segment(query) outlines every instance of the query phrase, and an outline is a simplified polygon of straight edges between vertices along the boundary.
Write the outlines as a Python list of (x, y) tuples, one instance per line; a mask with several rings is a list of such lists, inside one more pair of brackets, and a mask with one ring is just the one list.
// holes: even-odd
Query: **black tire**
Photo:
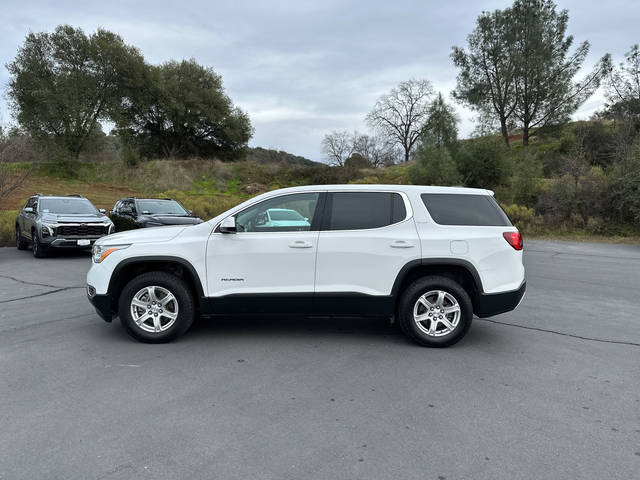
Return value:
[[(164, 343), (172, 341), (186, 332), (193, 323), (195, 315), (195, 309), (193, 295), (188, 285), (180, 278), (165, 272), (147, 272), (134, 278), (125, 286), (120, 295), (118, 303), (118, 310), (122, 325), (130, 336), (139, 341), (146, 343)], [(164, 331), (156, 332), (148, 332), (139, 327), (131, 316), (131, 303), (134, 297), (142, 288), (156, 286), (167, 290), (174, 296), (177, 302), (177, 317), (173, 324)]]
[(34, 230), (32, 233), (32, 253), (35, 258), (43, 258), (47, 256), (47, 252), (41, 243), (37, 234)]
[(26, 242), (23, 238), (20, 233), (20, 230), (18, 226), (16, 226), (16, 246), (18, 250), (27, 250), (28, 248), (28, 242)]
[[(420, 345), (430, 347), (447, 347), (454, 344), (464, 337), (471, 325), (473, 316), (473, 307), (469, 295), (461, 285), (449, 278), (438, 276), (429, 276), (418, 279), (408, 286), (401, 296), (398, 306), (398, 322), (405, 335)], [(433, 336), (422, 330), (414, 319), (414, 308), (422, 295), (433, 291), (442, 291), (452, 296), (457, 302), (460, 309), (460, 314), (458, 322), (453, 331), (439, 336)], [(438, 329), (446, 329), (445, 325), (436, 323)], [(427, 330), (425, 323), (431, 324), (430, 319), (420, 324)], [(427, 314), (428, 309), (424, 308)]]

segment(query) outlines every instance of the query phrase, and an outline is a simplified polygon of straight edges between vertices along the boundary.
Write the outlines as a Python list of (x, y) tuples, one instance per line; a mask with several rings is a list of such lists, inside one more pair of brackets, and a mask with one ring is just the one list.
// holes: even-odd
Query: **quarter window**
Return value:
[(237, 232), (275, 232), (310, 231), (315, 215), (319, 197), (319, 192), (285, 195), (263, 201), (244, 210), (236, 215)]
[(510, 220), (492, 196), (486, 195), (460, 194), (422, 194), (421, 198), (434, 221), (439, 224), (444, 225), (487, 226), (512, 226)]
[(406, 210), (403, 198), (398, 193), (378, 192), (337, 192), (328, 194), (326, 210), (328, 214), (323, 230), (353, 230), (379, 228), (400, 222), (406, 218)]

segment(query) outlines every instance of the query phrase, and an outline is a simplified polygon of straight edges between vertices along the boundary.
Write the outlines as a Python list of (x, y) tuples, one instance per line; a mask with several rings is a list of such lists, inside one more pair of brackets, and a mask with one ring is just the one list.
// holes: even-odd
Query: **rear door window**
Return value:
[(460, 194), (425, 194), (421, 194), (421, 199), (435, 222), (441, 225), (484, 226), (512, 226), (510, 220), (492, 196), (488, 195)]
[(326, 215), (323, 230), (354, 230), (378, 228), (397, 223), (405, 219), (407, 214), (402, 196), (397, 193), (381, 192), (335, 192), (328, 195), (325, 209)]

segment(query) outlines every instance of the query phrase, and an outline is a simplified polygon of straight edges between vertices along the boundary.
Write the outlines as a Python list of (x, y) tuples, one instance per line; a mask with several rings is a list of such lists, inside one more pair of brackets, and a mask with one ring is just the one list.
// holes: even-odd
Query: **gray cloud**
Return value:
[[(378, 96), (406, 78), (428, 78), (438, 90), (448, 94), (455, 84), (456, 72), (449, 59), (451, 45), (462, 45), (480, 11), (505, 7), (509, 1), (471, 1), (453, 0), (448, 2), (401, 0), (336, 1), (282, 1), (184, 2), (140, 1), (84, 2), (34, 0), (30, 2), (4, 0), (0, 20), (4, 26), (0, 44), (0, 59), (4, 65), (11, 60), (27, 32), (51, 30), (61, 23), (68, 23), (92, 31), (99, 27), (119, 32), (127, 42), (138, 47), (149, 62), (158, 63), (167, 60), (193, 57), (222, 74), (227, 91), (236, 103), (249, 112), (255, 129), (254, 145), (279, 148), (320, 161), (320, 140), (324, 134), (334, 129), (365, 130), (364, 117)], [(597, 2), (572, 0), (558, 3), (570, 11), (569, 31), (580, 41), (587, 39), (593, 44), (587, 64), (592, 64), (605, 52), (613, 53), (617, 62), (632, 43), (639, 42), (636, 25), (640, 12), (640, 2), (622, 1)], [(461, 121), (461, 134), (468, 135), (473, 129), (471, 112), (457, 106)], [(600, 107), (602, 96), (600, 92), (578, 112), (577, 117), (584, 118)], [(5, 102), (1, 102), (0, 115), (5, 122), (10, 118)], [(0, 69), (0, 81), (4, 86), (8, 80), (6, 69)]]

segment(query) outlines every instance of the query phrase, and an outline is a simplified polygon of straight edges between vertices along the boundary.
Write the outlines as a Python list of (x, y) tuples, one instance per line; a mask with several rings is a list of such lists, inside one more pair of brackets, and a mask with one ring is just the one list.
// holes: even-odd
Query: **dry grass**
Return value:
[(29, 176), (22, 185), (15, 190), (6, 198), (0, 201), (0, 210), (14, 210), (22, 208), (29, 197), (35, 193), (42, 193), (60, 195), (79, 194), (88, 198), (96, 207), (100, 208), (111, 209), (116, 201), (122, 197), (134, 195), (137, 192), (129, 187), (115, 184), (103, 183), (82, 183), (73, 181), (35, 176)]

